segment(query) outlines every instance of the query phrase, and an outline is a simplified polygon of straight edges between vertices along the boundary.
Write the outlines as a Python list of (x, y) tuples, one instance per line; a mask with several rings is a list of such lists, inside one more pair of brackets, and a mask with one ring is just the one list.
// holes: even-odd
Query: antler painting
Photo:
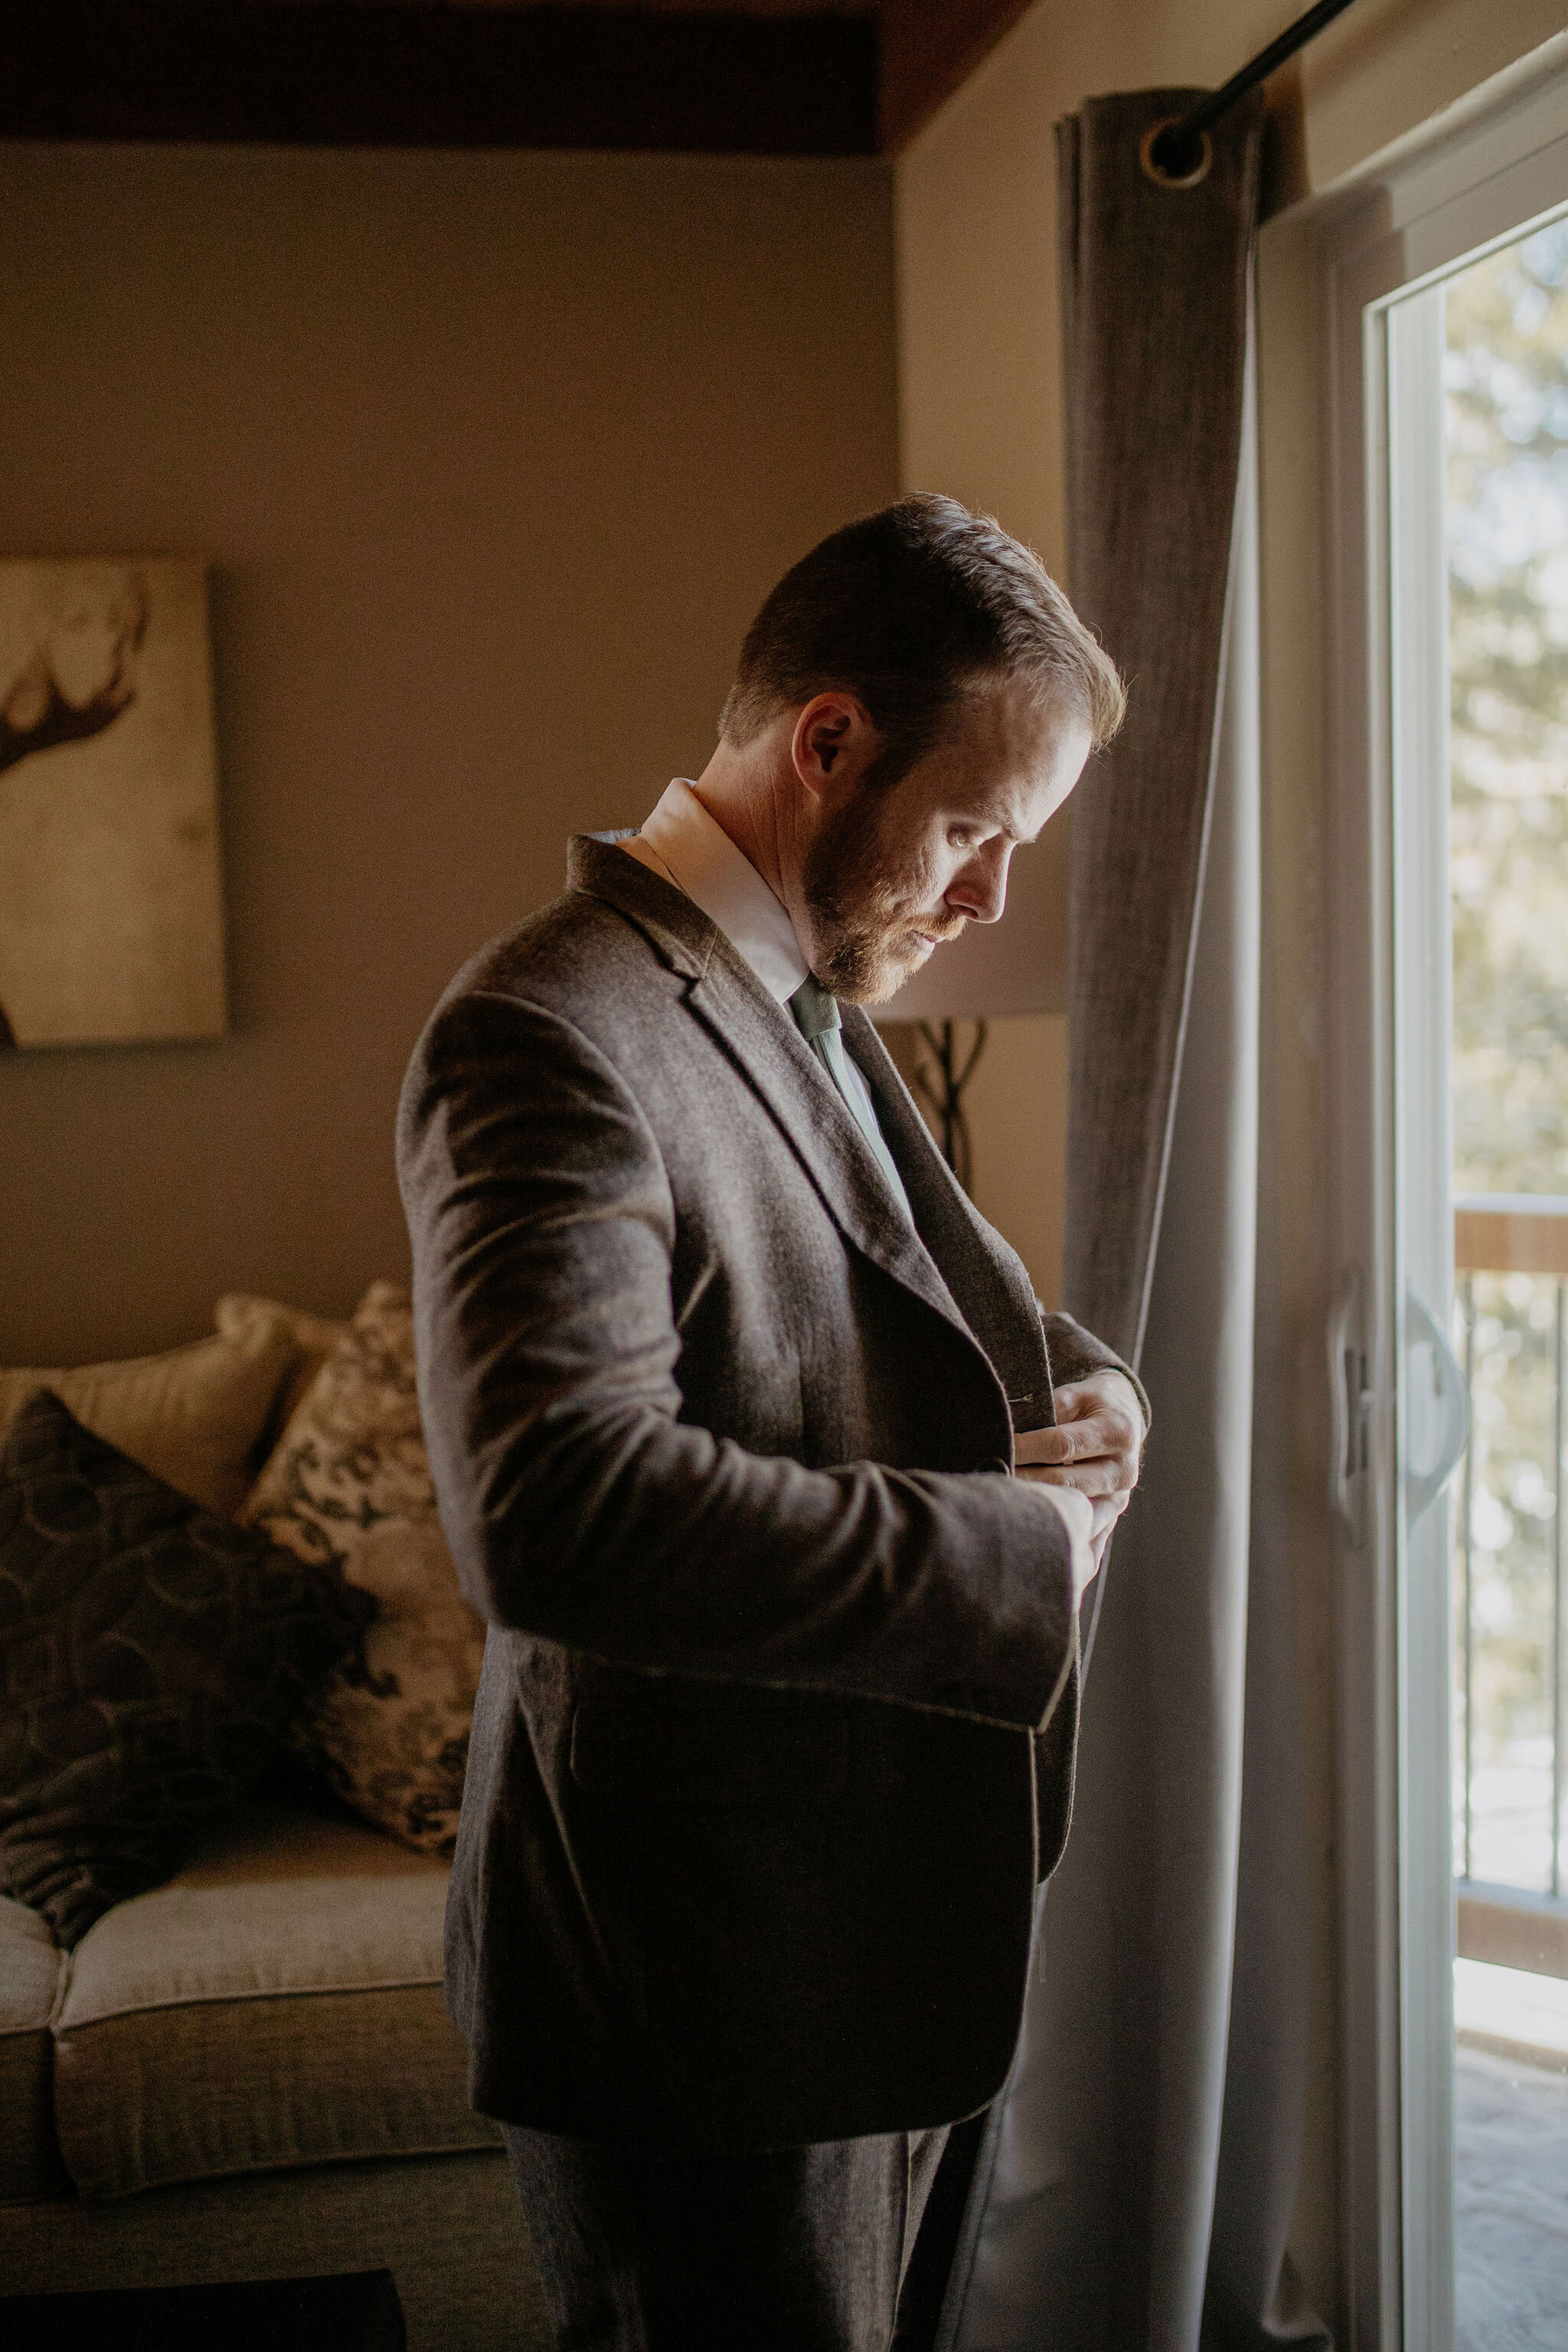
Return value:
[(0, 561), (0, 1049), (212, 1037), (226, 1028), (222, 923), (205, 568), (195, 562)]

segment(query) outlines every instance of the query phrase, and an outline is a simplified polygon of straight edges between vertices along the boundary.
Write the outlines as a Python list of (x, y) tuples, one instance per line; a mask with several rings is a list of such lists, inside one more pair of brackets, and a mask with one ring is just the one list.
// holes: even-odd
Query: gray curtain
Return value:
[(1068, 1854), (1045, 1903), (1019, 2057), (982, 2157), (945, 2315), (944, 2340), (966, 2352), (1180, 2352), (1329, 2339), (1301, 2302), (1285, 2254), (1300, 2160), (1305, 2076), (1304, 1880), (1289, 1557), (1268, 1507), (1281, 1465), (1255, 1445), (1258, 1165), (1259, 809), (1255, 453), (1248, 298), (1261, 134), (1256, 106), (1219, 127), (1208, 172), (1191, 188), (1160, 186), (1140, 164), (1140, 141), (1194, 93), (1159, 91), (1092, 101), (1060, 131), (1071, 567), (1074, 598), (1131, 677), (1130, 723), (1080, 788), (1074, 807), (1067, 1304), (1142, 1366), (1156, 1415), (1142, 1487), (1102, 1579), (1085, 1692), (1078, 1799)]

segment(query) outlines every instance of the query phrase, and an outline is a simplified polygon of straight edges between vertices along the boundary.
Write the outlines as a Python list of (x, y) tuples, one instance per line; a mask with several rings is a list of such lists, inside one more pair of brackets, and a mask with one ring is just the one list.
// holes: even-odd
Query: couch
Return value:
[(468, 2106), (465, 2050), (444, 2011), (440, 1984), (445, 1866), (337, 1810), (255, 1800), (223, 1820), (171, 1883), (110, 1909), (68, 1957), (36, 1912), (0, 1897), (0, 2294), (67, 2292), (391, 2268), (403, 2302), (412, 2352), (540, 2352), (551, 2341), (496, 2126)]
[[(415, 2352), (529, 2352), (551, 2340), (496, 2126), (468, 2107), (464, 2046), (442, 2005), (441, 1947), (447, 1864), (360, 1814), (296, 1770), (276, 1771), (200, 1832), (176, 1875), (112, 1906), (66, 1951), (39, 1911), (0, 1893), (0, 2296), (392, 2270)], [(342, 1326), (300, 1333), (250, 1301), (220, 1309), (220, 1336), (168, 1357), (70, 1375), (0, 1374), (0, 1422), (41, 1376), (116, 1443), (215, 1507), (232, 1509)]]

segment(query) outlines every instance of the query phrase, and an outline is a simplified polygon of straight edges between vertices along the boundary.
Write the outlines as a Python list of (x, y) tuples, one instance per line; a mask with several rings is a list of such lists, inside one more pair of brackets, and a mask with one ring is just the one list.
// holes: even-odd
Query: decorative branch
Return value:
[(944, 1158), (966, 1192), (971, 1189), (973, 1171), (973, 1145), (963, 1095), (987, 1041), (987, 1025), (983, 1019), (975, 1021), (975, 1034), (968, 1055), (960, 1065), (955, 1038), (955, 1024), (951, 1019), (935, 1027), (923, 1021), (919, 1024), (921, 1040), (936, 1068), (934, 1083), (928, 1064), (922, 1061), (914, 1073), (914, 1086), (932, 1108), (941, 1129), (941, 1146)]

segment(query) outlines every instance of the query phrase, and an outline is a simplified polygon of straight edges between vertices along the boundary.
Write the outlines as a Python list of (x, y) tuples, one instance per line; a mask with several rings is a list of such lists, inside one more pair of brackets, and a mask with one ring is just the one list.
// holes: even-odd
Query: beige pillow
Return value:
[(347, 1580), (375, 1595), (379, 1611), (358, 1652), (335, 1669), (289, 1735), (290, 1740), (352, 1807), (423, 1851), (449, 1855), (455, 1840), (470, 1724), (484, 1645), (485, 1622), (464, 1600), (440, 1528), (416, 1403), (411, 1308), (406, 1290), (379, 1282), (370, 1291), (296, 1410), (241, 1515), (308, 1559), (339, 1563)]
[(257, 1460), (265, 1461), (331, 1350), (349, 1328), (348, 1324), (260, 1297), (230, 1293), (218, 1299), (215, 1318), (216, 1328), (224, 1336), (242, 1339), (260, 1321), (282, 1318), (289, 1329), (296, 1347), (295, 1362), (275, 1400)]
[(50, 1388), (88, 1429), (211, 1510), (233, 1517), (245, 1500), (274, 1403), (300, 1352), (293, 1331), (282, 1311), (247, 1318), (232, 1330), (154, 1356), (73, 1369), (20, 1368), (0, 1370), (0, 1431), (10, 1424), (28, 1397), (41, 1388)]

